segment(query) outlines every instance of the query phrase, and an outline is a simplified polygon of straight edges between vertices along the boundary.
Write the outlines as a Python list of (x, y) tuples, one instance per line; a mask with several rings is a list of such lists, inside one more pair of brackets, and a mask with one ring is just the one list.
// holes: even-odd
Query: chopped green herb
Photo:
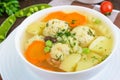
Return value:
[(89, 29), (87, 33), (88, 33), (88, 35), (95, 37), (95, 36), (91, 30)]
[(95, 56), (92, 56), (91, 58), (95, 59), (99, 59)]
[(84, 58), (82, 59), (86, 61), (86, 58)]
[(71, 24), (75, 24), (76, 20), (72, 20), (71, 23)]
[(52, 24), (56, 23), (54, 22), (53, 20)]
[(55, 60), (59, 61), (61, 59), (62, 55), (57, 56), (59, 55), (55, 55), (57, 59)]
[(107, 55), (103, 56), (104, 57), (100, 60), (103, 61), (110, 55)]
[(69, 30), (62, 29), (64, 30), (62, 30), (57, 32), (57, 36), (59, 37), (66, 36), (67, 37), (72, 36), (72, 32), (71, 34)]
[(99, 47), (99, 49), (102, 49), (104, 47)]
[(47, 22), (46, 25), (47, 28), (49, 26)]
[(66, 31), (65, 34), (67, 37), (72, 35), (71, 34), (71, 33)]
[(95, 60), (97, 60), (99, 59), (95, 57), (97, 56), (93, 56), (91, 57), (92, 59), (93, 64)]

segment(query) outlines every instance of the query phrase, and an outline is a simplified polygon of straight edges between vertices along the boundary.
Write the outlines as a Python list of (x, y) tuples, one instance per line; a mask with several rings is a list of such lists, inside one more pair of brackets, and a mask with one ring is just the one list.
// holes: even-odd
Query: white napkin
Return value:
[[(110, 16), (106, 16), (113, 22), (114, 22), (119, 12), (118, 10), (113, 10)], [(98, 11), (100, 11), (100, 6), (99, 5), (95, 5), (93, 9), (94, 9)]]

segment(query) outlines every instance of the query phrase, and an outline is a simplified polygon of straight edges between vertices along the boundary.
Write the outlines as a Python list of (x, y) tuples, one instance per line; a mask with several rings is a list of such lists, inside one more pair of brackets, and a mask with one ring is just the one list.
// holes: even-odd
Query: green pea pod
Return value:
[(14, 14), (10, 16), (4, 21), (0, 27), (0, 42), (1, 42), (5, 39), (7, 34), (9, 30), (15, 22), (16, 21), (16, 17), (24, 17), (29, 16), (35, 12), (37, 12), (38, 11), (52, 6), (48, 5), (49, 4), (35, 4), (37, 5), (33, 5), (25, 8), (21, 10), (20, 10)]
[(30, 6), (20, 10), (17, 12), (15, 14), (16, 17), (24, 17), (29, 16), (35, 12), (36, 12), (43, 9), (51, 7), (50, 5), (46, 4), (37, 4)]
[(16, 20), (16, 19), (15, 15), (12, 15), (10, 16), (1, 24), (0, 29), (0, 42), (4, 40), (6, 37), (9, 30), (15, 22)]

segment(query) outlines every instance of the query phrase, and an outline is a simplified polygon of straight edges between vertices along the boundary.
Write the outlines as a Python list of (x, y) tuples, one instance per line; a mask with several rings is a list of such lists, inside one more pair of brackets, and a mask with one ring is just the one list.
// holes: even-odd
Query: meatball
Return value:
[(67, 30), (69, 28), (68, 24), (64, 21), (56, 19), (51, 19), (53, 20), (49, 20), (46, 25), (45, 29), (43, 31), (43, 35), (46, 36), (52, 36), (56, 35), (57, 32), (61, 30)]
[(52, 58), (58, 60), (62, 61), (67, 55), (69, 55), (70, 48), (67, 44), (57, 43), (52, 46), (50, 54)]
[(80, 45), (80, 46), (85, 47), (87, 47), (95, 38), (95, 31), (89, 27), (85, 26), (79, 26), (75, 28), (72, 30), (72, 33), (76, 34), (75, 35), (75, 37), (78, 41)]

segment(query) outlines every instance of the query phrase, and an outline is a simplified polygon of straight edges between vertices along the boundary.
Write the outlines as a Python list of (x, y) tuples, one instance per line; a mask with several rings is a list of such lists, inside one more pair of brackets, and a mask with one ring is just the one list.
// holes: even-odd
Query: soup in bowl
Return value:
[(21, 58), (27, 67), (37, 75), (39, 75), (41, 79), (60, 80), (68, 80), (66, 79), (73, 80), (86, 80), (92, 77), (102, 70), (110, 60), (115, 52), (118, 46), (119, 39), (118, 38), (118, 32), (116, 26), (106, 17), (100, 13), (91, 9), (85, 8), (86, 7), (74, 6), (56, 6), (58, 7), (54, 7), (43, 10), (35, 13), (29, 17), (27, 18), (20, 24), (15, 37), (15, 43), (16, 49)]

